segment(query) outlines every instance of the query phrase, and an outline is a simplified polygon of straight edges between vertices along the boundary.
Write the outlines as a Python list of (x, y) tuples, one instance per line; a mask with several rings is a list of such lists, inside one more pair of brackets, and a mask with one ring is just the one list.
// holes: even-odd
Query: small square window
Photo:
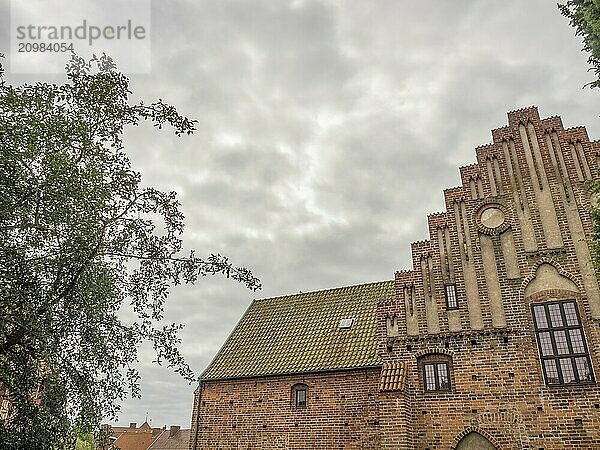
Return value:
[(308, 388), (307, 384), (300, 383), (296, 383), (298, 384), (293, 385), (291, 391), (291, 406), (298, 408), (304, 408), (307, 406)]
[(456, 285), (454, 284), (447, 284), (449, 285), (445, 285), (445, 292), (447, 309), (458, 309), (458, 302), (457, 298)]
[(352, 326), (354, 322), (354, 318), (344, 318), (346, 319), (341, 319), (338, 326), (339, 329), (350, 329)]

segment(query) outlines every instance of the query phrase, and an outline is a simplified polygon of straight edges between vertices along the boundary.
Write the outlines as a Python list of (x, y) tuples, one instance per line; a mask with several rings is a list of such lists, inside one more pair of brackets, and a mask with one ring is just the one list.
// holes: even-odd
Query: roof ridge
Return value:
[(319, 293), (332, 292), (345, 289), (349, 289), (353, 288), (364, 287), (371, 285), (376, 285), (388, 283), (395, 281), (392, 279), (385, 279), (387, 280), (376, 281), (372, 282), (360, 283), (350, 285), (342, 286), (331, 288), (320, 289), (308, 291), (304, 291), (296, 293), (292, 293), (274, 296), (253, 299), (253, 302), (259, 302), (300, 296), (303, 295), (308, 295), (315, 294)]

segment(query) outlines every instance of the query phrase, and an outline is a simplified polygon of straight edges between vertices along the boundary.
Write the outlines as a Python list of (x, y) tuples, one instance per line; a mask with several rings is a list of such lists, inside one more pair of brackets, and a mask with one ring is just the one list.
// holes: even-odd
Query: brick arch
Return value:
[(451, 358), (454, 358), (455, 354), (455, 352), (449, 350), (444, 348), (440, 348), (436, 347), (436, 348), (421, 350), (415, 353), (414, 355), (416, 359), (418, 359), (424, 356), (436, 354), (442, 354)]
[(456, 450), (457, 446), (458, 446), (462, 439), (471, 433), (478, 433), (486, 439), (498, 450), (502, 450), (495, 438), (485, 431), (478, 427), (474, 426), (469, 426), (464, 430), (456, 436), (451, 447), (451, 450)]
[(577, 301), (581, 301), (582, 297), (580, 293), (575, 292), (567, 290), (557, 289), (551, 289), (537, 292), (526, 297), (528, 304), (546, 301), (553, 299), (557, 300), (568, 299), (576, 299)]
[(545, 256), (537, 261), (532, 267), (528, 276), (524, 278), (521, 284), (520, 289), (520, 293), (521, 297), (524, 297), (525, 290), (532, 281), (536, 278), (537, 272), (540, 266), (544, 264), (549, 264), (557, 270), (558, 274), (566, 278), (572, 282), (577, 287), (578, 291), (576, 294), (579, 295), (583, 292), (583, 288), (575, 276), (563, 268), (562, 265), (552, 258)]

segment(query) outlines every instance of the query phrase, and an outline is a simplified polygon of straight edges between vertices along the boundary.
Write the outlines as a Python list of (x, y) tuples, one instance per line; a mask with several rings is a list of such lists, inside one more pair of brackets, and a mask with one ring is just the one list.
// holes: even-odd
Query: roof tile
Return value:
[(383, 365), (380, 378), (379, 391), (399, 391), (403, 389), (406, 372), (406, 365), (400, 361), (395, 362), (390, 362)]
[[(252, 377), (291, 373), (302, 373), (376, 366), (382, 363), (377, 354), (377, 321), (376, 310), (378, 301), (394, 299), (394, 280), (277, 297), (254, 300), (219, 352), (202, 375), (203, 380)], [(345, 318), (355, 318), (351, 329), (338, 329), (339, 321)]]

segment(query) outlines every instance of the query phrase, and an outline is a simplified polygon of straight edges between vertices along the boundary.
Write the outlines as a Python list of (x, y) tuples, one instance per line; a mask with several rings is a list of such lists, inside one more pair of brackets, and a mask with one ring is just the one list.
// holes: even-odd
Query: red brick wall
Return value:
[[(396, 347), (389, 357), (402, 359), (408, 364), (407, 405), (412, 414), (412, 449), (451, 449), (465, 430), (474, 429), (485, 435), (501, 449), (591, 449), (600, 448), (600, 392), (597, 386), (545, 387), (533, 332), (515, 332), (483, 332), (478, 335), (443, 336), (436, 342), (429, 339), (412, 339), (402, 348)], [(417, 367), (418, 356), (434, 352), (445, 353), (452, 357), (452, 391), (424, 393), (421, 371)], [(575, 419), (582, 419), (581, 425), (576, 424)]]
[[(286, 376), (230, 381), (205, 382), (202, 392), (198, 449), (348, 449), (380, 449), (380, 403), (378, 388), (380, 369), (376, 368), (309, 375)], [(308, 385), (307, 408), (293, 407), (291, 392), (296, 382)], [(196, 406), (192, 422), (192, 449), (196, 428)]]

